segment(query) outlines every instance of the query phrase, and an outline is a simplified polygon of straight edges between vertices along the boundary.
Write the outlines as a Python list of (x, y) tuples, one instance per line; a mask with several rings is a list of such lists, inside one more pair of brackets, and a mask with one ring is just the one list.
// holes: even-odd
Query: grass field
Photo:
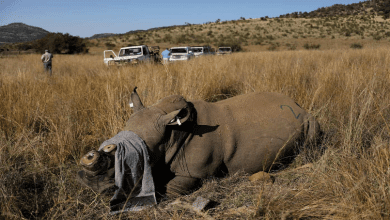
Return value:
[[(377, 219), (390, 217), (390, 126), (390, 102), (389, 47), (376, 48), (312, 51), (252, 52), (202, 58), (166, 66), (158, 65), (142, 65), (134, 67), (108, 68), (103, 64), (101, 56), (87, 55), (54, 56), (52, 78), (46, 75), (40, 62), (40, 55), (22, 55), (0, 60), (0, 216), (8, 219), (33, 218), (62, 219), (109, 219), (108, 206), (109, 196), (98, 195), (89, 189), (81, 186), (74, 180), (80, 157), (120, 131), (132, 111), (128, 106), (131, 92), (135, 85), (145, 105), (150, 105), (168, 95), (179, 94), (190, 100), (201, 99), (209, 101), (216, 101), (244, 93), (267, 91), (279, 92), (289, 96), (317, 118), (325, 134), (325, 138), (322, 144), (326, 150), (320, 158), (316, 150), (310, 149), (303, 151), (288, 169), (275, 174), (275, 183), (250, 182), (245, 174), (238, 173), (224, 179), (208, 179), (201, 189), (188, 196), (179, 197), (181, 201), (191, 203), (199, 195), (213, 200), (220, 204), (205, 213), (196, 213), (185, 207), (168, 205), (172, 200), (163, 201), (156, 207), (136, 213), (125, 214), (116, 218), (143, 219), (200, 219), (204, 218), (227, 219), (287, 219), (310, 218), (341, 219)], [(303, 169), (294, 169), (312, 161), (314, 166)]]

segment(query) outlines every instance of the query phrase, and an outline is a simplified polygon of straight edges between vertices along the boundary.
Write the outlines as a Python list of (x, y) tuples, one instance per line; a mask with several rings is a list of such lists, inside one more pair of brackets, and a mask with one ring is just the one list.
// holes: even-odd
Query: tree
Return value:
[(49, 33), (43, 38), (38, 40), (34, 43), (33, 48), (39, 51), (45, 51), (43, 50), (48, 49), (53, 53), (63, 53), (67, 54), (84, 53), (88, 53), (88, 49), (85, 44), (83, 39), (77, 36), (73, 36), (67, 33), (66, 34), (58, 33)]

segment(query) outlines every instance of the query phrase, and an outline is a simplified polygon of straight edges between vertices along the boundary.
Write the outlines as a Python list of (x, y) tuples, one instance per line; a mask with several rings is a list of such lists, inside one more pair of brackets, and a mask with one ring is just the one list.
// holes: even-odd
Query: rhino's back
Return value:
[[(215, 103), (210, 103), (199, 101), (193, 102), (198, 114), (198, 124), (203, 125), (218, 126), (216, 131), (204, 134), (202, 137), (194, 138), (194, 144), (199, 145), (203, 143), (205, 149), (198, 153), (204, 156), (211, 157), (207, 154), (212, 154), (212, 160), (221, 160), (231, 173), (241, 169), (249, 173), (257, 172), (268, 168), (273, 162), (280, 149), (283, 147), (288, 150), (293, 147), (294, 142), (298, 141), (302, 136), (303, 130), (303, 124), (306, 117), (307, 113), (301, 108), (290, 98), (281, 94), (275, 93), (253, 93), (238, 96)], [(215, 164), (209, 163), (211, 171), (215, 168)]]

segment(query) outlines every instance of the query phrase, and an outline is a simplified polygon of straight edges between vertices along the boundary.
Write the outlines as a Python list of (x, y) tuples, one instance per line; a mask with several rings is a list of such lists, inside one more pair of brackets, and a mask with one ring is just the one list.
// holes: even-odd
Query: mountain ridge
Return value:
[(16, 23), (11, 23), (7, 25), (1, 26), (0, 27), (0, 43), (15, 43), (32, 41), (38, 39), (40, 39), (47, 35), (50, 32), (42, 28), (29, 25), (19, 22), (14, 22)]
[[(354, 3), (346, 5), (341, 4), (337, 4), (327, 7), (322, 7), (310, 12), (294, 12), (281, 15), (278, 18), (313, 18), (355, 15), (368, 15), (373, 16), (377, 15), (382, 16), (386, 19), (390, 17), (390, 0), (368, 0), (357, 3)], [(50, 32), (38, 27), (32, 26), (19, 22), (17, 23), (12, 23), (4, 26), (0, 26), (0, 44), (9, 43), (18, 43), (31, 41), (43, 38), (45, 36)], [(85, 39), (94, 39), (111, 37), (144, 32), (169, 28), (192, 25), (190, 24), (183, 25), (177, 25), (157, 27), (144, 30), (134, 30), (123, 33), (105, 33), (95, 34), (90, 37), (86, 37)], [(268, 18), (268, 16), (262, 17), (260, 19)], [(215, 23), (213, 22), (205, 22), (208, 23)], [(243, 18), (242, 16), (239, 20)]]

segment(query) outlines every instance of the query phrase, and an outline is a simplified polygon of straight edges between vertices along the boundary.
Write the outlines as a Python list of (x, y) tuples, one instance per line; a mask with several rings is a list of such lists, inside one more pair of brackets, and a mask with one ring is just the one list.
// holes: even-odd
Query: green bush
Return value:
[(16, 48), (20, 51), (32, 49), (33, 47), (33, 45), (31, 43), (27, 42), (23, 43), (20, 43), (16, 44)]
[(352, 43), (350, 47), (350, 48), (357, 49), (362, 49), (363, 47), (363, 45), (359, 43)]
[(112, 50), (116, 45), (110, 42), (106, 42), (105, 45), (107, 48), (107, 49)]
[(272, 44), (266, 49), (270, 51), (275, 51), (277, 49), (277, 45), (273, 44)]
[(163, 38), (162, 40), (167, 43), (169, 42), (170, 43), (171, 42), (173, 38), (171, 34), (166, 34)]
[(319, 49), (321, 45), (319, 44), (311, 44), (305, 43), (303, 47), (308, 50), (317, 49)]
[(36, 50), (39, 51), (45, 51), (43, 50), (48, 49), (53, 53), (63, 53), (67, 54), (84, 53), (88, 53), (88, 49), (85, 44), (83, 39), (77, 36), (73, 36), (67, 33), (66, 34), (58, 33), (50, 33), (45, 36), (45, 37), (40, 39), (36, 41), (35, 42), (32, 47)]
[(374, 35), (373, 38), (374, 40), (378, 40), (379, 41), (382, 37), (379, 35)]
[(296, 50), (297, 45), (295, 44), (291, 44), (287, 43), (286, 46), (288, 50)]
[(189, 39), (187, 39), (187, 35), (186, 34), (183, 34), (176, 36), (175, 41), (176, 44), (186, 43), (189, 42)]

